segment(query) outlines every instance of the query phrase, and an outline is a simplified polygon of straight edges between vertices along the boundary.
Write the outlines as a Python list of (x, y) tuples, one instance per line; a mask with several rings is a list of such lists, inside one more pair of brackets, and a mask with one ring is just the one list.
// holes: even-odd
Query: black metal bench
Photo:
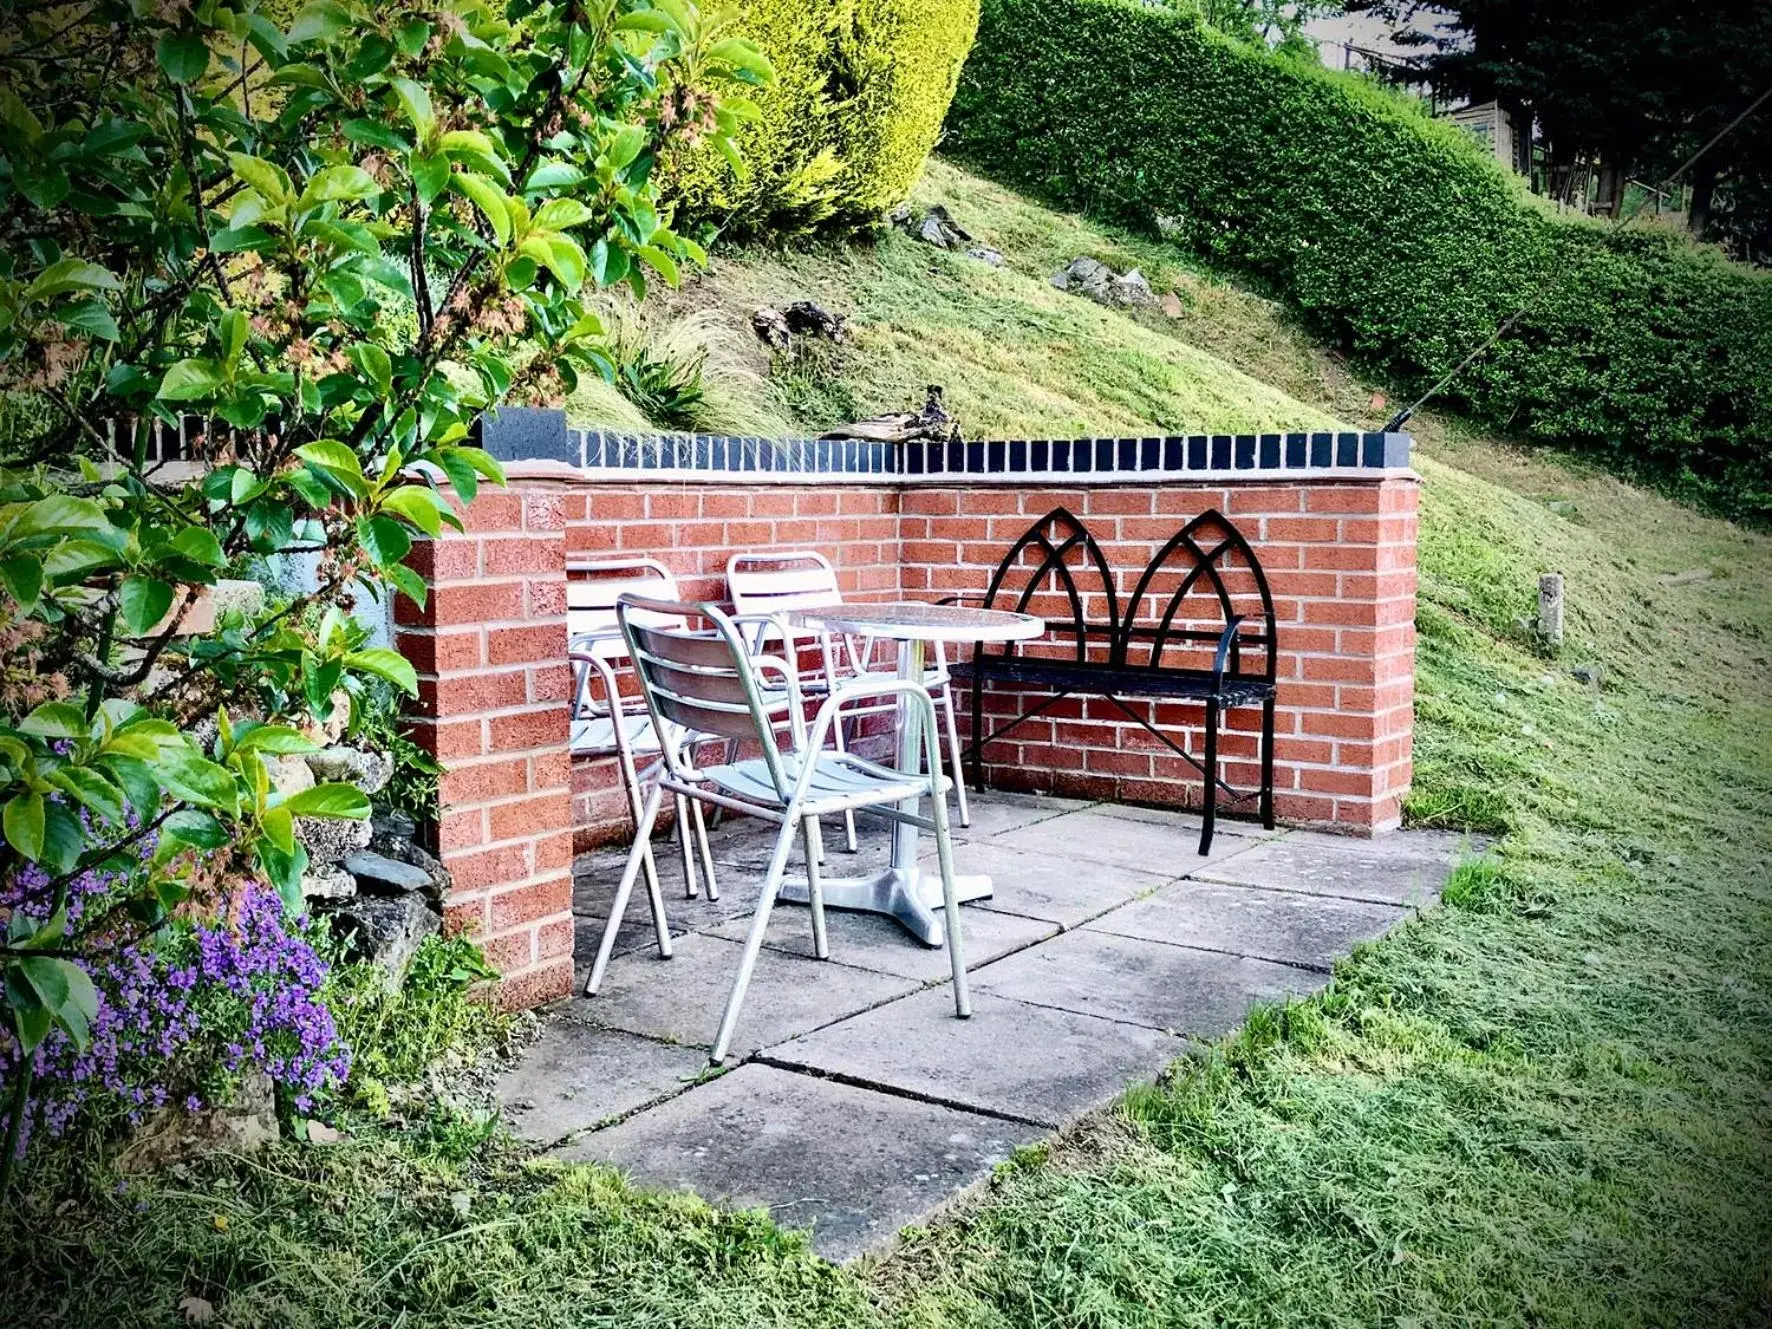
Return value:
[[(1097, 695), (1112, 703), (1200, 772), (1204, 780), (1202, 854), (1210, 851), (1220, 790), (1233, 803), (1257, 798), (1263, 825), (1273, 828), (1273, 742), (1276, 682), (1276, 618), (1267, 579), (1247, 540), (1223, 514), (1211, 509), (1185, 524), (1146, 564), (1131, 594), (1122, 598), (1102, 548), (1078, 518), (1061, 506), (1038, 520), (1008, 549), (983, 596), (956, 596), (954, 600), (1041, 615), (1049, 633), (1033, 642), (974, 647), (972, 659), (955, 663), (953, 674), (970, 685), (973, 738), (966, 750), (974, 787), (983, 788), (984, 747), (1073, 694)], [(1239, 793), (1217, 775), (1220, 721), (1226, 710), (1261, 706), (1260, 788)], [(1204, 708), (1203, 752), (1198, 759), (1146, 717), (1127, 705), (1126, 700), (1199, 702)], [(984, 693), (994, 683), (1052, 694), (993, 731), (985, 732)], [(1261, 656), (1259, 668), (1247, 666), (1245, 652)]]

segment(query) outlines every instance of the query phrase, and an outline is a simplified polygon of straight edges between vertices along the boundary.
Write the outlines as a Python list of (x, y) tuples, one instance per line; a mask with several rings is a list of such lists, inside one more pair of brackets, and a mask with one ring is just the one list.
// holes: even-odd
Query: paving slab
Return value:
[[(929, 983), (949, 980), (952, 966), (946, 949), (929, 949), (910, 936), (896, 920), (875, 914), (830, 909), (826, 911), (827, 932), (833, 961)], [(963, 944), (968, 971), (1058, 934), (1058, 923), (967, 906), (962, 909)], [(813, 954), (808, 912), (804, 906), (780, 903), (771, 915), (764, 945), (807, 958)], [(713, 935), (741, 941), (747, 935), (750, 919), (734, 919), (713, 930)]]
[[(598, 995), (567, 1007), (566, 1018), (703, 1049), (711, 1047), (740, 962), (742, 944), (720, 937), (693, 933), (676, 941), (673, 959), (665, 960), (644, 951), (611, 965)], [(730, 1052), (739, 1059), (761, 1047), (794, 1037), (908, 993), (919, 985), (913, 980), (765, 949), (758, 959)]]
[(1384, 903), (1421, 906), (1435, 902), (1448, 875), (1472, 847), (1465, 836), (1430, 832), (1402, 832), (1368, 841), (1311, 832), (1293, 832), (1277, 839), (1256, 844), (1243, 852), (1189, 871), (1187, 875), (1201, 879)]
[(689, 1190), (735, 1208), (767, 1207), (778, 1225), (811, 1229), (814, 1249), (838, 1262), (887, 1242), (903, 1225), (918, 1220), (1044, 1132), (1040, 1129), (751, 1063), (615, 1127), (583, 1138), (556, 1153), (557, 1158), (612, 1163), (645, 1185)]
[(954, 1017), (951, 990), (935, 987), (765, 1050), (767, 1063), (832, 1075), (964, 1109), (1002, 1115), (1057, 1128), (1088, 1110), (1111, 1102), (1133, 1081), (1152, 1077), (1184, 1051), (1180, 1040), (1153, 1029), (1006, 999), (986, 992), (973, 993), (973, 1017), (963, 1021)]
[(547, 1023), (537, 1041), (525, 1050), (520, 1063), (501, 1078), (497, 1092), (514, 1133), (535, 1144), (550, 1145), (682, 1091), (708, 1068), (703, 1050), (661, 1043), (614, 1030), (594, 1028), (577, 1020), (559, 1019)]
[[(753, 912), (760, 884), (760, 874), (754, 876), (729, 869), (719, 873), (720, 899), (711, 901), (704, 892), (695, 897), (684, 896), (680, 867), (661, 869), (661, 887), (667, 921), (673, 935), (711, 928), (730, 918)], [(587, 864), (583, 858), (574, 879), (573, 910), (580, 917), (606, 919), (623, 867), (619, 861), (610, 866), (599, 856)], [(624, 918), (624, 928), (642, 926), (650, 937), (652, 928), (651, 915), (643, 882), (636, 882)]]
[[(1094, 810), (1103, 815), (1127, 820), (1172, 827), (1180, 834), (1191, 834), (1196, 848), (1203, 821), (1199, 814), (1170, 808), (1105, 802), (1095, 805)], [(1269, 831), (1258, 820), (1226, 815), (1221, 811), (1215, 826), (1215, 840), (1220, 836), (1266, 839), (1287, 833), (1283, 828)]]
[(1039, 1006), (1122, 1021), (1183, 1036), (1212, 1040), (1236, 1028), (1254, 1002), (1307, 994), (1325, 985), (1326, 976), (1293, 966), (1089, 930), (1075, 931), (987, 967), (975, 978), (974, 989)]
[(1176, 879), (1177, 872), (1145, 872), (1107, 866), (1088, 860), (1093, 847), (1087, 840), (1070, 845), (1065, 852), (1023, 850), (1019, 835), (999, 841), (964, 842), (955, 845), (955, 868), (959, 874), (986, 874), (992, 878), (993, 894), (967, 908), (1011, 913), (1072, 927)]
[(1173, 880), (1202, 866), (1240, 855), (1261, 842), (1238, 835), (1216, 836), (1209, 856), (1198, 854), (1198, 827), (1188, 828), (1184, 813), (1158, 821), (1138, 820), (1089, 808), (1042, 820), (990, 841), (1009, 845), (1019, 852), (1045, 856), (1074, 870), (1079, 866), (1154, 874)]
[(1407, 907), (1293, 892), (1190, 880), (1172, 885), (1101, 916), (1086, 926), (1089, 930), (1263, 959), (1326, 972), (1359, 941), (1377, 938), (1412, 913)]
[(970, 826), (960, 827), (954, 804), (950, 801), (950, 819), (954, 836), (964, 839), (986, 839), (1010, 833), (1056, 816), (1097, 806), (1089, 801), (1047, 795), (1006, 792), (973, 793), (969, 791)]

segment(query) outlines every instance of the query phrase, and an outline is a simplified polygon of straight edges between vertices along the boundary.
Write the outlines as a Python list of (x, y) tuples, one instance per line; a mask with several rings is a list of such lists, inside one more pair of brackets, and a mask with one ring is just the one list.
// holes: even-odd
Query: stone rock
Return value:
[(1606, 672), (1603, 665), (1597, 662), (1572, 667), (1569, 671), (1571, 677), (1583, 685), (1596, 688), (1603, 685)]
[(960, 251), (966, 248), (974, 238), (965, 228), (958, 223), (943, 204), (932, 205), (918, 220), (908, 205), (902, 205), (891, 214), (890, 220), (922, 242), (944, 250)]
[(298, 755), (265, 757), (264, 762), (271, 787), (286, 797), (311, 789), (316, 783), (315, 776), (302, 756)]
[(1183, 231), (1185, 224), (1183, 218), (1178, 215), (1160, 213), (1155, 216), (1154, 221), (1158, 234), (1165, 238), (1171, 238), (1178, 235)]
[(841, 342), (846, 339), (847, 325), (847, 316), (831, 313), (812, 301), (795, 301), (782, 311), (788, 329), (792, 334), (820, 337), (836, 342)]
[(1159, 302), (1162, 312), (1171, 319), (1180, 319), (1184, 313), (1184, 306), (1178, 294), (1172, 290), (1163, 294)]
[(441, 919), (418, 893), (406, 893), (395, 896), (359, 896), (326, 908), (335, 935), (345, 940), (348, 954), (374, 964), (385, 970), (390, 988), (397, 987), (419, 945), (428, 937), (440, 933)]
[[(380, 814), (374, 819), (372, 836), (368, 847), (376, 854), (423, 872), (429, 883), (420, 888), (439, 909), (452, 888), (452, 876), (439, 860), (411, 838), (416, 828), (411, 818), (399, 813)], [(404, 828), (411, 828), (406, 835), (397, 833)]]
[(118, 1171), (128, 1174), (139, 1174), (222, 1150), (239, 1153), (251, 1152), (279, 1137), (272, 1083), (260, 1072), (243, 1077), (231, 1103), (189, 1111), (181, 1105), (158, 1109), (139, 1126), (113, 1162)]
[(337, 864), (352, 852), (368, 847), (372, 832), (369, 821), (297, 816), (295, 820), (295, 834), (308, 851), (311, 862), (317, 865)]
[(350, 855), (344, 860), (343, 870), (356, 878), (359, 889), (387, 894), (411, 891), (433, 890), (434, 884), (429, 873), (418, 867), (367, 849)]
[(320, 864), (312, 866), (301, 876), (301, 887), (304, 898), (332, 900), (349, 898), (355, 895), (357, 889), (356, 880), (350, 872), (337, 864)]
[(1110, 295), (1115, 303), (1123, 306), (1137, 308), (1148, 308), (1157, 304), (1157, 298), (1148, 281), (1138, 269), (1132, 269), (1110, 281)]
[(785, 317), (779, 310), (769, 307), (762, 307), (754, 311), (751, 320), (751, 325), (756, 336), (775, 352), (784, 353), (790, 348), (791, 334)]
[(324, 723), (311, 723), (304, 727), (303, 732), (310, 740), (323, 747), (339, 744), (348, 726), (351, 712), (351, 700), (348, 692), (341, 688), (336, 689), (329, 700), (330, 708), (329, 717)]
[(374, 837), (405, 841), (415, 840), (418, 828), (416, 820), (409, 814), (396, 808), (374, 812), (371, 819)]
[(988, 246), (974, 246), (966, 250), (967, 256), (994, 268), (1001, 268), (1006, 265), (1004, 255), (996, 249)]
[(390, 754), (336, 745), (305, 756), (306, 763), (316, 781), (349, 783), (369, 795), (379, 792), (387, 783), (393, 771), (393, 762)]
[(1053, 276), (1052, 284), (1059, 289), (1073, 292), (1101, 303), (1109, 302), (1111, 285), (1114, 275), (1112, 269), (1096, 260), (1086, 256), (1079, 256), (1071, 261), (1063, 271)]

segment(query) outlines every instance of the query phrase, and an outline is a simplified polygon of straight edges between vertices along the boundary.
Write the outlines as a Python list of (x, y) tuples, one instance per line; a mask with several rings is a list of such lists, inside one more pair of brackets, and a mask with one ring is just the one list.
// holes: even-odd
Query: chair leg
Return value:
[(718, 901), (719, 895), (715, 871), (708, 839), (706, 822), (701, 803), (696, 800), (690, 800), (691, 817), (703, 874), (705, 878), (707, 899), (711, 902)]
[(649, 899), (662, 899), (657, 873), (656, 862), (650, 842), (650, 835), (640, 835), (640, 826), (643, 818), (644, 800), (639, 776), (629, 749), (618, 737), (617, 754), (619, 776), (627, 792), (630, 816), (636, 830), (636, 842), (643, 842), (646, 846), (643, 867), (646, 876)]
[(737, 975), (727, 1003), (710, 1057), (711, 1064), (718, 1065), (723, 1062), (729, 1048), (743, 1000), (762, 946), (770, 916), (780, 888), (791, 846), (800, 831), (797, 801), (786, 809), (757, 909), (747, 936)]
[(1202, 857), (1209, 854), (1214, 834), (1217, 793), (1217, 754), (1219, 706), (1214, 698), (1206, 702), (1205, 714), (1204, 765), (1205, 785), (1203, 808), (1203, 824), (1199, 852)]
[[(595, 996), (603, 978), (636, 880), (648, 856), (649, 840), (663, 797), (663, 787), (655, 785), (647, 797), (632, 848), (616, 891), (594, 961), (584, 989), (584, 996)], [(668, 959), (672, 953), (662, 897), (654, 877), (648, 881), (648, 893), (661, 954)]]
[[(856, 853), (858, 849), (856, 825), (853, 811), (844, 811), (844, 816), (846, 848), (848, 853)], [(840, 715), (837, 723), (831, 727), (835, 750), (839, 752), (846, 752), (842, 719)]]
[(963, 949), (962, 926), (955, 880), (945, 797), (939, 790), (939, 746), (932, 734), (928, 745), (931, 768), (931, 799), (943, 895), (945, 945), (949, 952), (957, 1018), (970, 1018), (971, 1008)]
[(1274, 809), (1274, 753), (1275, 699), (1271, 696), (1264, 700), (1262, 722), (1262, 749), (1260, 815), (1265, 829), (1273, 830), (1276, 824)]
[(823, 857), (822, 833), (817, 817), (805, 817), (803, 823), (808, 882), (808, 898), (812, 929), (815, 959), (828, 960), (830, 955), (825, 916), (820, 867)]
[(959, 819), (962, 827), (970, 827), (969, 807), (963, 765), (963, 752), (960, 743), (951, 685), (942, 689), (939, 705), (944, 710), (949, 752), (949, 760), (952, 768)]
[(688, 808), (688, 800), (679, 794), (675, 800), (675, 828), (683, 869), (685, 898), (692, 899), (699, 897), (700, 891), (694, 858), (695, 848), (691, 819)]

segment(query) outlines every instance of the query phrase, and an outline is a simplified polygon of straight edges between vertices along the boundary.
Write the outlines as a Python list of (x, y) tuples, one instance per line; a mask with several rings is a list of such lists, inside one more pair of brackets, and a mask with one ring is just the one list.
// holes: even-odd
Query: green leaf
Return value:
[(347, 352), (348, 357), (371, 382), (384, 397), (390, 395), (392, 390), (392, 367), (390, 358), (383, 348), (372, 343), (358, 343), (351, 346)]
[(227, 561), (216, 536), (206, 527), (192, 526), (178, 532), (170, 542), (170, 547), (181, 556), (191, 561), (211, 567), (223, 567)]
[(301, 916), (305, 912), (306, 904), (301, 888), (301, 878), (308, 864), (308, 856), (303, 846), (297, 841), (292, 853), (284, 854), (269, 837), (261, 836), (256, 842), (254, 848), (269, 880), (278, 890), (288, 915), (293, 918)]
[(222, 349), (224, 365), (232, 365), (236, 363), (245, 346), (249, 325), (245, 311), (231, 308), (219, 321), (218, 331)]
[(101, 265), (81, 259), (64, 258), (46, 267), (24, 290), (24, 300), (42, 300), (77, 291), (114, 290), (121, 289), (117, 278)]
[(16, 725), (18, 732), (34, 736), (55, 739), (68, 738), (83, 739), (90, 736), (91, 729), (79, 707), (67, 702), (56, 701), (43, 703), (34, 709)]
[(431, 33), (431, 24), (421, 18), (411, 17), (403, 21), (396, 30), (395, 41), (399, 50), (409, 58), (416, 58), (427, 44)]
[(66, 1030), (79, 1049), (84, 1050), (90, 1042), (90, 1026), (97, 1014), (98, 999), (95, 988), (86, 972), (71, 961), (55, 957), (32, 955), (18, 960), (17, 966), (40, 998), (43, 1006), (56, 1023)]
[(408, 151), (413, 145), (392, 128), (380, 121), (366, 118), (358, 118), (345, 121), (341, 128), (347, 138), (362, 145), (397, 151)]
[(414, 603), (422, 608), (428, 600), (428, 587), (424, 578), (411, 568), (402, 564), (392, 564), (381, 569), (381, 576)]
[(570, 163), (555, 160), (542, 163), (531, 172), (524, 186), (524, 193), (529, 194), (550, 190), (568, 189), (581, 184), (586, 178), (584, 172)]
[(597, 214), (590, 208), (578, 200), (570, 198), (558, 198), (542, 204), (534, 214), (533, 225), (538, 229), (561, 230), (593, 220)]
[(230, 152), (228, 158), (231, 167), (239, 178), (271, 205), (286, 205), (293, 201), (294, 195), (293, 187), (287, 173), (275, 163), (243, 153)]
[(296, 755), (319, 751), (319, 746), (299, 730), (290, 726), (274, 724), (259, 724), (240, 733), (233, 749), (240, 752), (255, 751), (277, 755)]
[(384, 648), (370, 648), (345, 654), (344, 661), (347, 668), (375, 675), (389, 681), (411, 696), (417, 696), (417, 676), (413, 665), (396, 651)]
[(370, 806), (367, 796), (353, 785), (340, 783), (323, 783), (289, 796), (279, 805), (296, 815), (341, 819), (361, 820), (369, 815)]
[(340, 483), (348, 492), (360, 498), (368, 494), (369, 488), (358, 456), (345, 444), (335, 440), (319, 440), (296, 449), (296, 456)]
[(773, 67), (756, 45), (746, 39), (733, 37), (715, 43), (707, 52), (708, 57), (723, 61), (735, 68), (751, 75), (760, 82), (771, 82), (776, 74)]
[(422, 201), (428, 205), (447, 187), (452, 171), (449, 159), (441, 153), (427, 155), (415, 154), (410, 157), (410, 171)]
[(677, 264), (666, 252), (653, 246), (643, 246), (636, 250), (636, 255), (661, 274), (668, 285), (674, 288), (678, 286), (680, 278)]
[(424, 485), (408, 485), (388, 492), (382, 500), (382, 507), (404, 518), (426, 535), (436, 539), (441, 533), (441, 509), (445, 506), (441, 497)]
[(227, 769), (200, 755), (195, 748), (188, 745), (163, 749), (157, 769), (164, 787), (176, 797), (184, 801), (231, 811), (237, 806), (237, 788), (234, 777)]
[(295, 845), (293, 813), (286, 807), (276, 807), (267, 810), (260, 819), (260, 824), (267, 838), (285, 855), (293, 855)]
[(158, 399), (172, 401), (198, 400), (214, 396), (225, 383), (224, 370), (219, 362), (206, 358), (188, 358), (178, 361), (169, 367), (156, 394)]
[(0, 582), (21, 608), (27, 609), (35, 604), (41, 591), (43, 576), (43, 565), (39, 559), (29, 554), (22, 553), (0, 560)]
[(226, 827), (210, 813), (191, 808), (174, 811), (161, 823), (162, 838), (171, 837), (185, 844), (202, 849), (218, 849), (229, 843), (231, 837)]
[(457, 448), (438, 449), (435, 454), (436, 461), (446, 474), (453, 489), (464, 504), (472, 503), (478, 491), (478, 474), (472, 464), (460, 455)]
[(120, 340), (120, 331), (108, 307), (102, 300), (92, 298), (65, 306), (55, 314), (56, 318), (68, 328), (106, 341), (115, 342)]
[(614, 170), (620, 171), (636, 159), (646, 145), (646, 131), (642, 126), (629, 124), (622, 127), (612, 138), (603, 155)]
[(209, 248), (211, 252), (221, 254), (269, 249), (276, 244), (276, 237), (264, 229), (249, 224), (217, 231), (211, 234)]
[(42, 794), (34, 792), (23, 792), (10, 799), (0, 815), (0, 825), (9, 844), (26, 859), (37, 861), (42, 857), (45, 826), (45, 802)]
[(592, 246), (589, 257), (591, 274), (599, 287), (612, 286), (625, 278), (629, 269), (629, 260), (625, 250), (605, 238), (599, 238)]
[(48, 780), (105, 820), (113, 824), (122, 823), (124, 814), (122, 790), (93, 768), (71, 766), (62, 768), (50, 774)]
[(344, 32), (351, 24), (350, 15), (342, 6), (330, 0), (315, 0), (299, 12), (287, 35), (287, 41), (292, 46), (311, 41), (328, 41)]
[(359, 542), (374, 563), (379, 567), (399, 563), (409, 551), (412, 541), (406, 527), (386, 517), (374, 516), (360, 521), (358, 525)]
[(435, 127), (435, 118), (429, 94), (422, 85), (407, 77), (396, 77), (388, 80), (388, 84), (398, 100), (402, 110), (421, 144), (429, 140)]
[(354, 165), (336, 165), (327, 167), (314, 174), (306, 184), (297, 203), (298, 210), (306, 211), (328, 202), (351, 201), (373, 197), (381, 192), (381, 188), (369, 173)]
[(165, 618), (171, 607), (174, 596), (174, 588), (165, 581), (140, 575), (128, 577), (123, 583), (120, 592), (120, 610), (123, 623), (134, 636), (141, 636), (150, 632)]
[(183, 85), (195, 82), (206, 72), (210, 58), (210, 52), (202, 31), (168, 33), (162, 36), (156, 46), (156, 57), (161, 68), (172, 83)]
[(452, 189), (470, 199), (487, 220), (501, 246), (509, 243), (512, 231), (508, 201), (501, 190), (484, 178), (470, 173), (453, 173), (448, 182)]
[(519, 246), (519, 251), (548, 269), (569, 293), (576, 293), (583, 284), (587, 265), (586, 256), (575, 240), (557, 231), (532, 232)]

